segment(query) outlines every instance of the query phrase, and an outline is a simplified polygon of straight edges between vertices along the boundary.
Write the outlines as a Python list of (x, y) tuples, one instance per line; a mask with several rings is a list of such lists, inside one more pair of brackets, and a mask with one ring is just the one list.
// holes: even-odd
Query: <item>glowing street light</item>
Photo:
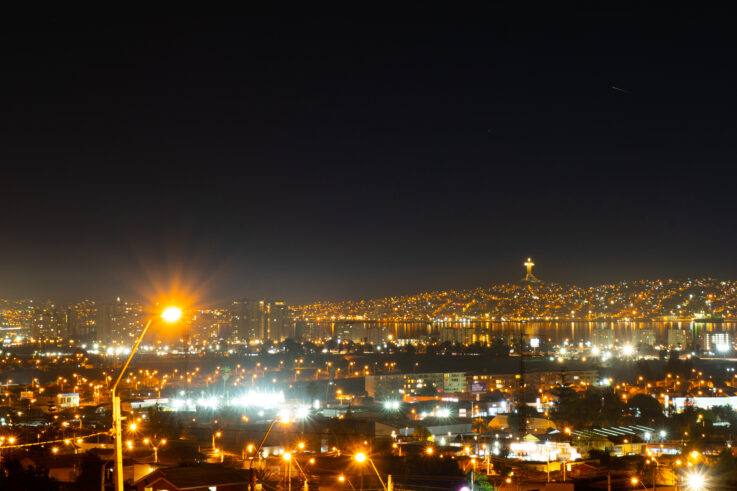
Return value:
[[(115, 382), (112, 387), (111, 392), (113, 408), (113, 424), (115, 436), (115, 472), (114, 487), (115, 491), (124, 491), (123, 478), (122, 430), (122, 418), (120, 404), (120, 397), (116, 395), (117, 388), (125, 373), (132, 359), (154, 319), (150, 318), (139, 335), (133, 346), (125, 363), (122, 367)], [(175, 323), (181, 318), (182, 312), (179, 307), (169, 306), (162, 312), (161, 317), (166, 323)]]
[(282, 457), (284, 461), (288, 463), (288, 470), (287, 477), (288, 487), (288, 491), (291, 491), (291, 453), (287, 452), (285, 452)]
[(222, 435), (221, 431), (216, 431), (218, 432), (213, 433), (212, 438), (212, 448), (215, 449), (216, 442), (215, 441), (216, 438), (220, 438)]
[[(362, 464), (367, 461), (376, 474), (381, 484), (384, 491), (388, 491), (386, 486), (379, 473), (378, 470), (370, 457), (364, 452), (357, 452), (354, 456), (354, 460), (359, 463)], [(361, 484), (360, 489), (363, 489), (363, 472), (361, 472)], [(391, 483), (391, 475), (388, 475), (388, 482)]]
[(182, 316), (182, 310), (175, 306), (172, 306), (165, 308), (160, 317), (165, 321), (169, 323), (174, 323), (180, 320)]
[(154, 451), (154, 456), (155, 462), (153, 463), (158, 463), (158, 451), (160, 446), (166, 445), (167, 441), (166, 439), (161, 439), (158, 444), (158, 445), (148, 438), (146, 438), (142, 441), (146, 444), (150, 444), (152, 447)]
[(342, 484), (346, 482), (347, 482), (353, 491), (356, 491), (355, 488), (352, 483), (345, 475), (341, 474), (338, 477), (338, 481)]
[(640, 481), (638, 477), (632, 477), (630, 481), (632, 485), (632, 486), (636, 486), (639, 484), (646, 491), (647, 491), (647, 489), (644, 484)]
[(685, 483), (686, 481), (686, 488), (691, 491), (701, 491), (705, 489), (706, 479), (704, 475), (698, 472), (692, 472), (686, 476)]

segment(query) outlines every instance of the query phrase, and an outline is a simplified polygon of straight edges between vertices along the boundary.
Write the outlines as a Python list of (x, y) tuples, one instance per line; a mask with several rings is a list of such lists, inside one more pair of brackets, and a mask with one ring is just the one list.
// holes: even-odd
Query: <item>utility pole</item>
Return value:
[(657, 472), (657, 470), (658, 466), (656, 462), (653, 468), (653, 491), (656, 491)]
[(525, 386), (524, 343), (523, 335), (520, 335), (519, 342), (520, 355), (519, 374), (518, 399), (517, 410), (518, 408), (518, 419), (519, 439), (524, 438), (526, 431), (526, 415), (525, 392)]
[(188, 402), (190, 389), (188, 368), (189, 366), (189, 346), (190, 342), (189, 337), (189, 329), (188, 327), (183, 338), (184, 346), (184, 353), (185, 357), (184, 361), (185, 381), (185, 402), (187, 409), (189, 406)]

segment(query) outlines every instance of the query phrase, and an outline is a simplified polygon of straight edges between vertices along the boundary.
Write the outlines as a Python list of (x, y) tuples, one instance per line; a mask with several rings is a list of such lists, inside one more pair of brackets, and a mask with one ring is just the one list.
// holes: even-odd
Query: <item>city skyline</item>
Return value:
[[(584, 321), (588, 323), (653, 323), (678, 326), (700, 323), (719, 327), (724, 321), (728, 331), (737, 317), (737, 282), (713, 279), (665, 280), (646, 280), (604, 284), (591, 287), (545, 283), (531, 275), (532, 261), (529, 257), (524, 264), (528, 275), (519, 281), (466, 290), (444, 290), (363, 300), (292, 305), (277, 299), (237, 299), (218, 305), (181, 304), (187, 331), (179, 336), (180, 342), (198, 344), (198, 339), (219, 343), (281, 342), (290, 339), (302, 339), (304, 332), (320, 333), (320, 340), (339, 337), (337, 325), (345, 322), (349, 333), (353, 322), (359, 330), (379, 328), (376, 333), (388, 334), (383, 327), (395, 323), (442, 326), (463, 335), (464, 329), (473, 323), (490, 337), (498, 323)], [(3, 342), (12, 344), (47, 340), (74, 343), (79, 341), (125, 344), (142, 329), (146, 319), (162, 305), (117, 298), (111, 302), (83, 299), (71, 304), (29, 299), (0, 299), (0, 329), (4, 334)], [(321, 322), (335, 325), (314, 326)], [(546, 330), (541, 324), (535, 329)]]
[(692, 491), (737, 490), (737, 281), (734, 118), (737, 106), (734, 15), (727, 5), (657, 5), (639, 2), (495, 2), (397, 5), (242, 4), (177, 4), (31, 5), (27, 12), (2, 11), (0, 42), (0, 489), (48, 491), (310, 491), (454, 491), (682, 489)]

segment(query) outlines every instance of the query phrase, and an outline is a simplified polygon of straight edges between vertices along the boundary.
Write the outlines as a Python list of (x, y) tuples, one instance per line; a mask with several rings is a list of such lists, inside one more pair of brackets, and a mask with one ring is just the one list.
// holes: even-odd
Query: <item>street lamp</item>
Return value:
[(338, 481), (342, 484), (346, 482), (348, 483), (353, 491), (356, 491), (355, 488), (352, 483), (345, 475), (342, 474), (338, 476)]
[[(116, 395), (117, 388), (123, 376), (146, 333), (155, 318), (150, 318), (141, 332), (134, 345), (125, 363), (121, 369), (111, 391), (113, 410), (113, 423), (115, 438), (115, 491), (124, 491), (123, 480), (122, 428), (122, 421), (120, 403), (120, 397)], [(177, 307), (172, 306), (165, 308), (161, 315), (162, 320), (168, 323), (175, 323), (182, 317), (182, 310)]]
[(283, 459), (288, 465), (288, 472), (287, 477), (288, 487), (288, 491), (291, 491), (291, 453), (287, 452), (286, 451), (283, 455)]
[(283, 424), (288, 424), (288, 421), (277, 416), (270, 424), (263, 438), (256, 449), (254, 457), (251, 457), (251, 461), (249, 467), (251, 483), (251, 490), (255, 489), (255, 475), (253, 471), (253, 463), (257, 455), (260, 463), (260, 452), (262, 447), (266, 441), (273, 427), (277, 422), (281, 420)]
[[(391, 491), (393, 487), (391, 483), (391, 475), (388, 475), (389, 488), (385, 485), (374, 463), (370, 457), (366, 453), (362, 452), (357, 452), (359, 453), (354, 454), (354, 460), (360, 464), (362, 464), (367, 461), (376, 474), (381, 484), (384, 491)], [(363, 472), (361, 472), (361, 485), (361, 489), (363, 489)]]
[(705, 488), (706, 480), (704, 475), (698, 472), (692, 472), (686, 476), (685, 482), (686, 484), (686, 488), (690, 491), (701, 491)]
[(154, 451), (154, 456), (155, 462), (153, 463), (158, 463), (158, 451), (160, 446), (166, 445), (167, 441), (166, 439), (161, 439), (158, 444), (159, 445), (154, 444), (153, 440), (151, 440), (147, 438), (146, 438), (142, 441), (146, 444), (150, 444), (152, 447)]
[(647, 489), (643, 483), (636, 477), (632, 477), (631, 480), (631, 484), (636, 487), (639, 484), (646, 491), (647, 491)]

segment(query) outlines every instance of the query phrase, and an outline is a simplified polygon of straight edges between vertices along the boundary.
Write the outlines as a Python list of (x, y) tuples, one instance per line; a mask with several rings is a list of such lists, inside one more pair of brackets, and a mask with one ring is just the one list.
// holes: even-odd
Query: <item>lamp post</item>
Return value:
[[(374, 463), (370, 457), (366, 453), (362, 452), (359, 452), (354, 455), (354, 460), (360, 464), (368, 461), (371, 467), (376, 474), (381, 484), (384, 491), (393, 491), (393, 487), (391, 477), (391, 475), (388, 475), (388, 487), (384, 483)], [(363, 472), (361, 469), (361, 490), (363, 487)]]
[(249, 466), (251, 486), (251, 491), (255, 491), (255, 475), (253, 471), (253, 463), (257, 455), (260, 461), (260, 453), (261, 449), (268, 437), (275, 423), (281, 419), (278, 417), (271, 422), (262, 440), (259, 444), (255, 451), (255, 455), (251, 459), (250, 465)]
[[(128, 357), (125, 363), (121, 369), (111, 391), (113, 410), (113, 423), (115, 439), (115, 474), (114, 478), (115, 486), (115, 491), (124, 491), (123, 478), (122, 432), (122, 421), (120, 403), (120, 398), (116, 393), (117, 388), (124, 374), (148, 329), (153, 321), (153, 317), (148, 321), (134, 344)], [(174, 323), (178, 321), (182, 315), (181, 309), (174, 307), (168, 307), (162, 312), (161, 317), (165, 322)]]
[(153, 443), (155, 442), (151, 439), (145, 438), (143, 442), (151, 445), (154, 451), (154, 463), (158, 463), (158, 451), (160, 446), (165, 445), (166, 445), (167, 441), (166, 439), (161, 439), (158, 444), (158, 445)]
[(286, 451), (283, 455), (283, 459), (287, 462), (288, 466), (287, 483), (288, 481), (288, 491), (291, 491), (291, 453), (287, 452)]
[[(290, 469), (291, 471), (291, 462), (294, 462), (296, 464), (299, 471), (302, 475), (304, 477), (304, 481), (303, 490), (308, 491), (309, 487), (309, 479), (307, 475), (296, 457), (296, 452), (288, 452), (283, 455), (289, 454)], [(303, 449), (305, 444), (301, 443), (297, 446)], [(314, 463), (314, 459), (310, 459), (310, 463)]]
[(653, 456), (649, 457), (651, 458), (654, 464), (653, 469), (653, 491), (656, 491), (657, 481), (657, 477), (658, 469), (660, 465), (657, 459)]
[(351, 482), (345, 475), (342, 474), (338, 476), (338, 481), (341, 483), (347, 482), (350, 486), (353, 491), (357, 491)]
[(639, 485), (640, 486), (646, 491), (647, 491), (647, 489), (643, 483), (636, 477), (632, 477), (630, 481), (633, 486), (636, 487)]
[[(212, 440), (212, 445), (213, 453), (214, 455), (218, 453), (218, 449), (216, 447), (216, 438), (220, 438), (222, 435), (221, 431), (216, 431), (218, 432), (213, 433)], [(224, 461), (224, 453), (221, 451), (224, 449), (220, 449), (221, 463)]]

